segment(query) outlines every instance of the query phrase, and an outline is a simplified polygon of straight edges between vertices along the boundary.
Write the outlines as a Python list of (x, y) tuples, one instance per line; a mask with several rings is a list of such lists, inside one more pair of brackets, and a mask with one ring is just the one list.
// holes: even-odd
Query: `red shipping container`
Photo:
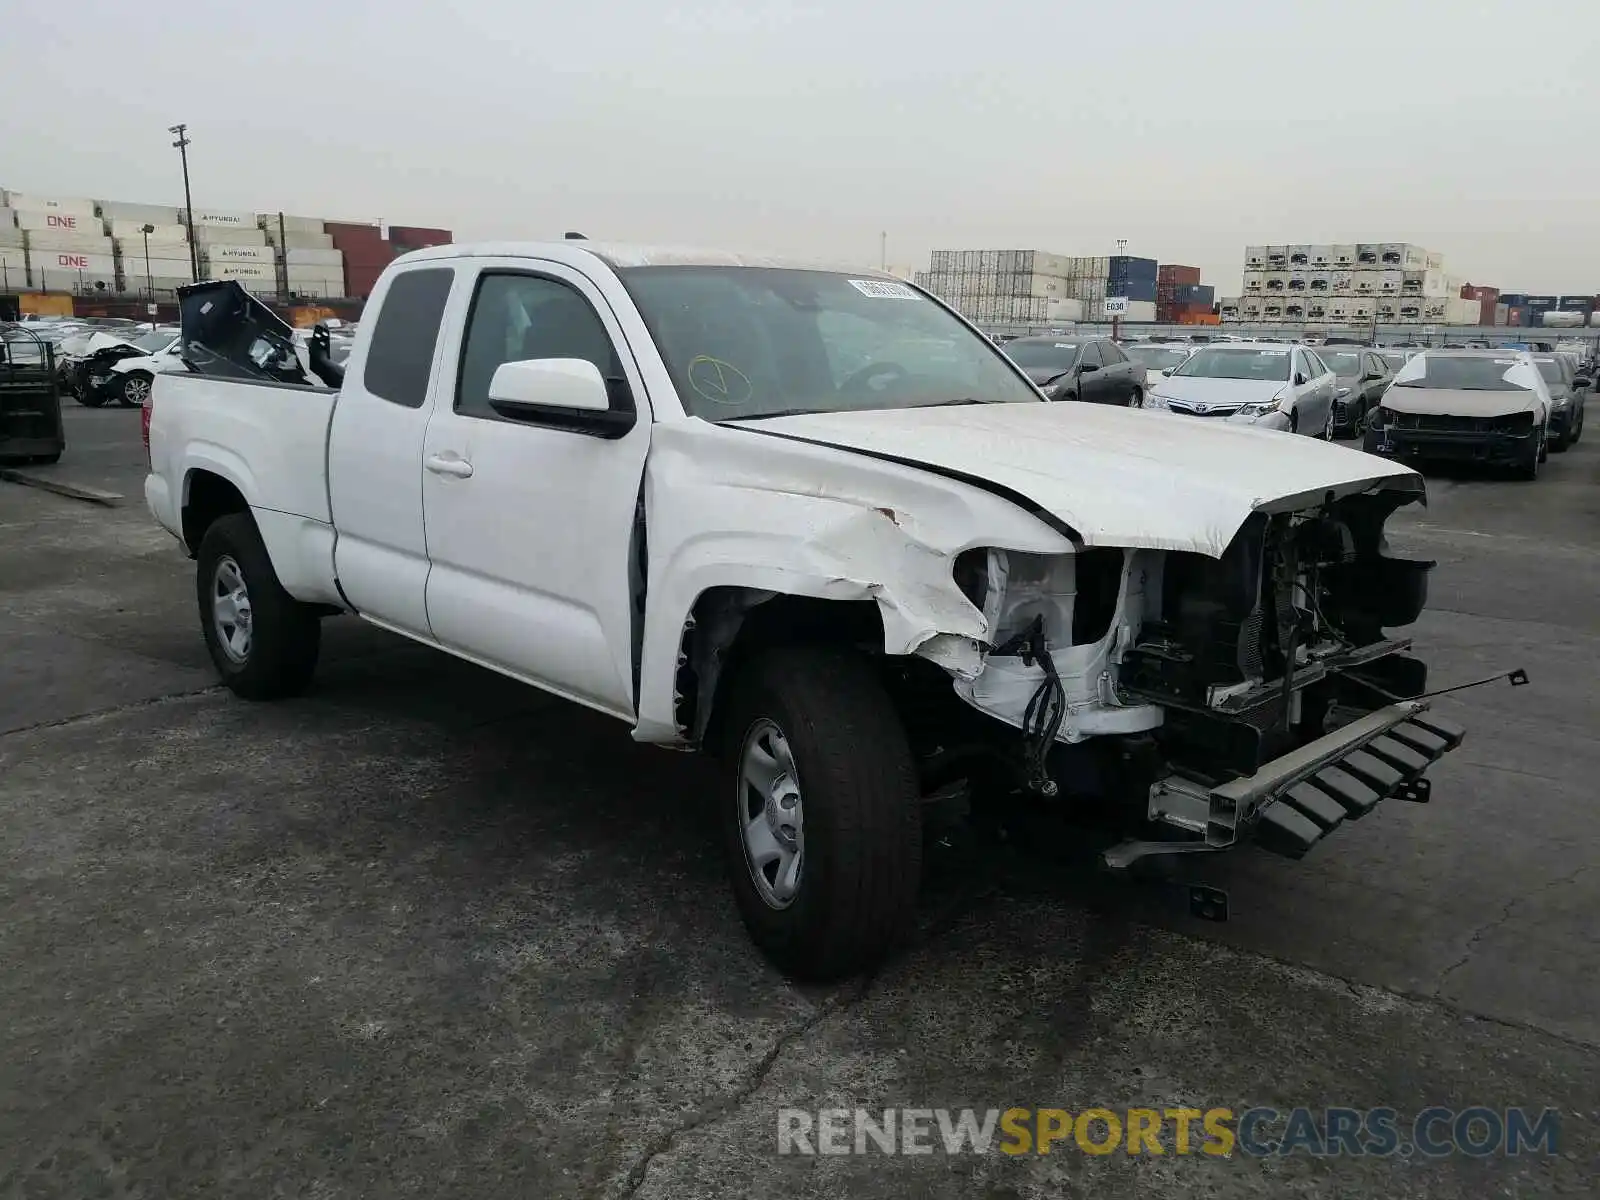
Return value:
[(1158, 264), (1157, 279), (1158, 285), (1165, 284), (1177, 285), (1186, 284), (1198, 285), (1201, 281), (1201, 273), (1199, 268), (1190, 266), (1175, 264)]
[(424, 227), (412, 227), (391, 225), (388, 231), (390, 241), (397, 243), (401, 243), (414, 248), (450, 244), (454, 241), (452, 231), (443, 229)]
[(1479, 324), (1486, 326), (1492, 326), (1496, 324), (1497, 303), (1497, 291), (1494, 296), (1481, 298)]

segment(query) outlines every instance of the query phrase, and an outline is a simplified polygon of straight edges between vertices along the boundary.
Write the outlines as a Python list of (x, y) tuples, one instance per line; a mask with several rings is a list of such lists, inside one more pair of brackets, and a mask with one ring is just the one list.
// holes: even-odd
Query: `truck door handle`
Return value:
[(432, 473), (460, 478), (472, 477), (473, 468), (470, 462), (455, 456), (434, 455), (425, 460), (425, 468)]

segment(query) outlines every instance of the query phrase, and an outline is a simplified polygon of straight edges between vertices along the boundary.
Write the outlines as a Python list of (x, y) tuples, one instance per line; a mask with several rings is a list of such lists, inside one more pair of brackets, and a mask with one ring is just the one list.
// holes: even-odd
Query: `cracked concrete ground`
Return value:
[[(348, 620), (330, 621), (316, 690), (294, 703), (252, 707), (215, 688), (195, 624), (189, 566), (135, 504), (111, 511), (0, 484), (0, 1196), (834, 1197), (1301, 1196), (1593, 1196), (1597, 1164), (1600, 847), (1592, 783), (1600, 772), (1600, 531), (1600, 445), (1581, 445), (1532, 486), (1473, 478), (1431, 480), (1432, 506), (1401, 521), (1395, 540), (1438, 559), (1431, 610), (1417, 631), (1442, 684), (1525, 664), (1532, 687), (1479, 689), (1440, 702), (1472, 733), (1436, 771), (1432, 805), (1387, 804), (1297, 864), (1251, 853), (1213, 862), (1194, 877), (1230, 889), (1233, 920), (1200, 925), (1153, 890), (1109, 883), (1043, 837), (998, 846), (958, 840), (933, 855), (917, 943), (874, 977), (830, 990), (792, 987), (752, 952), (726, 895), (704, 808), (710, 773), (701, 761), (631, 744), (622, 727)], [(1294, 1106), (1551, 1106), (1563, 1112), (1561, 1155), (1473, 1160), (1047, 1156), (787, 1158), (776, 1153), (779, 1107)], [(137, 494), (137, 414), (69, 409), (82, 483)]]

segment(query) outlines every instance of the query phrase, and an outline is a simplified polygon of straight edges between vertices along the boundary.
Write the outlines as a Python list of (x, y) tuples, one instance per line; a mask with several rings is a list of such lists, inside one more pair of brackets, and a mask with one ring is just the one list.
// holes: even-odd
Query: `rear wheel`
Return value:
[(794, 646), (771, 650), (750, 661), (730, 682), (728, 708), (720, 717), (729, 791), (720, 819), (735, 900), (752, 939), (776, 966), (795, 977), (818, 980), (837, 979), (876, 965), (912, 927), (921, 869), (921, 817), (917, 778), (904, 729), (885, 689), (867, 659), (853, 652), (826, 646)]
[(197, 595), (200, 620), (209, 652), (225, 684), (243, 698), (265, 700), (299, 694), (310, 682), (320, 649), (320, 621), (313, 609), (290, 596), (281, 586), (255, 524), (248, 513), (234, 513), (219, 518), (205, 531), (197, 557)]

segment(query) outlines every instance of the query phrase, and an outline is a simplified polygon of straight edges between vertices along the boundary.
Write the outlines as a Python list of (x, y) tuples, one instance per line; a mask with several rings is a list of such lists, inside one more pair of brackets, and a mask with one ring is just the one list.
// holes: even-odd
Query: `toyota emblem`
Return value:
[(1194, 406), (1196, 412), (1202, 414), (1208, 411), (1208, 405), (1203, 403), (1199, 403)]

